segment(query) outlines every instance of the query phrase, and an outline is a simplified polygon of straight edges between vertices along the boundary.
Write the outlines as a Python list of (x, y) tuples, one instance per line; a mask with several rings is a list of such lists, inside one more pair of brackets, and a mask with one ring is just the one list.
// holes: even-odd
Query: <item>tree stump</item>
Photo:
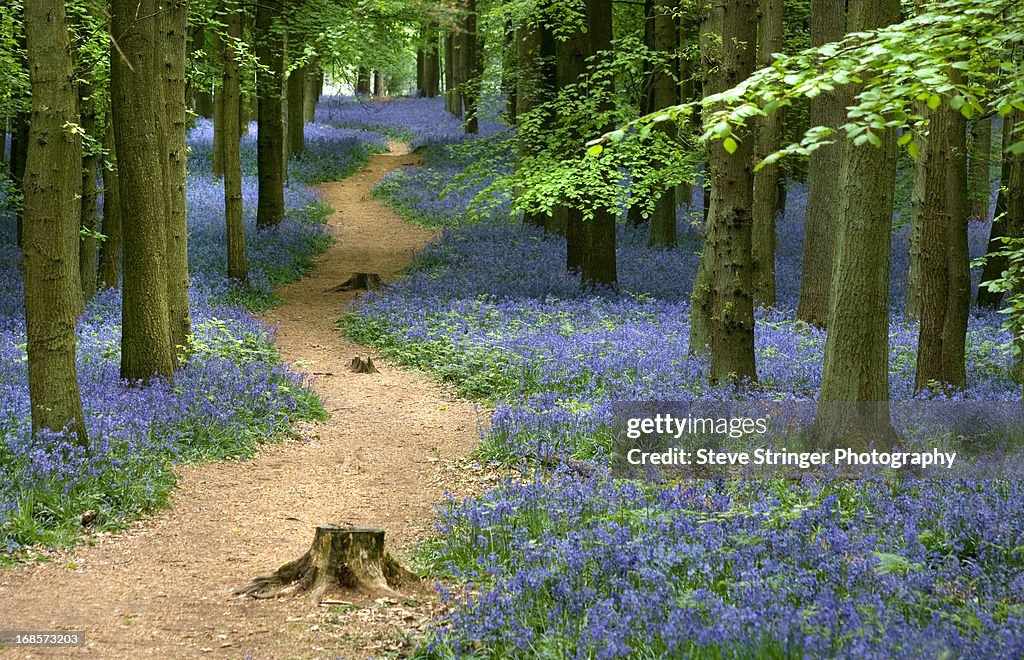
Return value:
[(366, 273), (360, 272), (354, 274), (346, 281), (328, 290), (330, 292), (338, 292), (354, 290), (372, 290), (380, 288), (381, 280), (379, 274), (375, 273)]
[(249, 584), (234, 591), (235, 595), (267, 598), (300, 593), (307, 593), (319, 602), (331, 591), (358, 592), (373, 597), (387, 596), (402, 598), (399, 588), (417, 583), (419, 578), (403, 568), (384, 550), (384, 530), (376, 528), (328, 525), (317, 527), (311, 547), (302, 557), (282, 566), (273, 574), (255, 578)]
[(358, 356), (353, 358), (348, 369), (354, 373), (380, 373), (369, 356), (366, 360), (364, 360)]

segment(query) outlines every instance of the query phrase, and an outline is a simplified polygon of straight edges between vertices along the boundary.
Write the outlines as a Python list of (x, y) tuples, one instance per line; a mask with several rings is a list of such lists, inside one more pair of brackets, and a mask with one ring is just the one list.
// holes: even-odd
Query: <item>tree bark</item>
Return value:
[[(754, 342), (752, 244), (752, 174), (753, 138), (743, 131), (733, 130), (736, 147), (733, 153), (728, 153), (721, 141), (709, 146), (712, 205), (713, 211), (709, 221), (711, 228), (711, 313), (708, 319), (710, 339), (710, 369), (709, 380), (712, 384), (756, 381)], [(757, 11), (757, 0), (729, 0), (724, 7), (722, 40), (721, 87), (727, 89), (739, 84), (754, 70), (756, 32), (754, 23), (748, 19)]]
[[(755, 302), (761, 305), (774, 305), (776, 301), (775, 270), (776, 234), (776, 216), (780, 194), (778, 182), (783, 175), (778, 163), (772, 163), (755, 172), (753, 176), (753, 218), (752, 237), (753, 281)], [(758, 68), (770, 66), (773, 61), (772, 54), (782, 52), (784, 44), (783, 0), (760, 0), (760, 18), (758, 28)], [(757, 124), (756, 153), (755, 160), (759, 161), (779, 149), (783, 125), (782, 108), (761, 119)]]
[(162, 161), (156, 123), (158, 88), (152, 81), (156, 65), (158, 8), (155, 0), (112, 0), (112, 32), (121, 36), (117, 48), (112, 49), (112, 106), (115, 141), (118, 151), (119, 179), (124, 254), (123, 267), (121, 378), (135, 381), (147, 381), (155, 377), (173, 378), (175, 361), (168, 320), (166, 249), (166, 222), (162, 168), (153, 165)]
[(317, 86), (320, 76), (320, 68), (318, 58), (313, 57), (307, 66), (304, 78), (303, 105), (303, 115), (304, 123), (313, 123), (315, 120), (315, 112), (318, 99), (317, 96)]
[[(840, 201), (841, 224), (838, 229), (829, 305), (822, 383), (815, 427), (821, 442), (827, 446), (872, 447), (883, 448), (891, 446), (897, 441), (889, 416), (888, 352), (889, 348), (889, 322), (888, 291), (890, 264), (890, 235), (893, 207), (896, 155), (896, 134), (891, 128), (877, 134), (881, 147), (865, 143), (858, 147), (845, 137), (841, 142)], [(849, 0), (849, 27), (851, 32), (869, 30), (898, 22), (900, 13), (900, 0)], [(834, 402), (870, 402), (867, 406), (836, 406)]]
[[(714, 196), (709, 189), (704, 191), (704, 224), (703, 247), (691, 294), (689, 352), (695, 355), (707, 355), (710, 340), (709, 322), (712, 311), (712, 246), (715, 240), (715, 227), (710, 221)], [(719, 70), (722, 65), (722, 45), (720, 37), (723, 33), (724, 12), (722, 6), (717, 4), (705, 7), (698, 35), (701, 61), (702, 95), (708, 96), (722, 90)], [(710, 168), (706, 168), (705, 174), (710, 176)]]
[[(835, 241), (838, 231), (836, 219), (840, 201), (839, 193), (840, 145), (836, 143), (819, 148), (811, 154), (808, 169), (808, 199), (805, 221), (802, 268), (797, 318), (818, 327), (825, 327), (829, 314), (829, 298), (834, 261)], [(845, 34), (845, 0), (811, 0), (811, 41), (814, 46), (836, 41)], [(845, 108), (850, 99), (848, 90), (838, 89), (833, 92), (823, 92), (810, 101), (810, 125), (836, 128), (845, 121)]]
[(294, 69), (289, 73), (287, 81), (287, 116), (288, 152), (291, 157), (297, 156), (305, 151), (304, 128), (304, 119), (303, 115), (305, 86), (304, 82), (306, 67), (305, 65)]
[[(593, 216), (587, 229), (588, 239), (581, 269), (581, 282), (584, 287), (614, 287), (617, 280), (616, 245), (616, 214), (596, 204), (589, 204), (593, 210)], [(612, 7), (611, 0), (587, 0), (587, 15), (589, 27), (586, 37), (588, 57), (597, 57), (606, 62), (611, 58), (612, 24)], [(598, 109), (599, 113), (612, 111), (611, 103), (605, 102)], [(593, 61), (590, 65), (592, 75), (597, 75), (595, 69), (600, 63)], [(610, 123), (601, 128), (607, 132), (615, 128)]]
[(970, 220), (982, 221), (987, 220), (989, 211), (991, 154), (992, 142), (992, 122), (990, 118), (983, 118), (973, 123), (970, 132), (968, 193), (968, 201), (969, 205), (968, 216)]
[[(97, 166), (98, 156), (90, 149), (82, 149), (82, 174), (80, 204), (80, 223), (86, 231), (80, 238), (79, 247), (79, 269), (82, 288), (81, 293), (83, 305), (92, 299), (97, 289), (97, 258), (99, 243), (95, 235), (99, 230), (99, 222), (97, 212)], [(79, 86), (80, 125), (85, 135), (94, 140), (98, 137), (96, 125), (96, 107), (93, 95), (97, 91), (90, 82), (84, 81)]]
[(465, 75), (463, 96), (465, 107), (466, 126), (465, 130), (467, 134), (477, 134), (479, 130), (478, 105), (480, 92), (482, 72), (482, 66), (477, 28), (478, 19), (477, 12), (477, 0), (466, 0), (467, 6), (464, 20), (463, 49), (462, 53), (464, 58), (463, 70)]
[(275, 18), (280, 15), (280, 5), (270, 0), (266, 0), (258, 5), (256, 19), (257, 41), (257, 57), (264, 66), (257, 73), (258, 99), (257, 167), (258, 171), (258, 198), (256, 219), (258, 227), (269, 227), (279, 224), (284, 218), (285, 142), (282, 99), (283, 93), (284, 45), (279, 32), (281, 26), (276, 24)]
[[(550, 69), (550, 65), (545, 62), (544, 52), (545, 36), (548, 36), (549, 47), (553, 49), (554, 42), (541, 26), (527, 20), (522, 23), (516, 33), (517, 92), (515, 114), (519, 123), (516, 135), (517, 157), (521, 159), (529, 156), (535, 152), (536, 143), (535, 136), (529, 135), (522, 121), (540, 105), (551, 90), (550, 81), (545, 69)], [(545, 227), (546, 214), (526, 211), (523, 215), (523, 222), (530, 225)]]
[[(240, 100), (240, 66), (231, 40), (226, 40), (223, 56), (224, 62), (222, 84), (224, 102), (225, 134), (222, 159), (224, 164), (224, 197), (225, 203), (227, 254), (227, 274), (229, 278), (244, 282), (248, 279), (246, 243), (243, 218), (238, 121), (238, 107)], [(229, 37), (241, 37), (241, 28), (235, 0), (227, 0), (225, 4), (226, 14), (224, 19)], [(299, 130), (303, 129), (301, 103), (292, 118)], [(292, 73), (299, 81), (301, 91), (302, 77), (297, 70)]]
[(455, 35), (450, 32), (445, 35), (444, 47), (444, 71), (445, 93), (445, 110), (454, 116), (461, 117), (461, 94), (457, 72), (459, 58)]
[(435, 26), (432, 25), (428, 27), (428, 39), (426, 47), (424, 50), (424, 69), (423, 67), (424, 85), (423, 90), (425, 97), (432, 98), (438, 96), (440, 80), (439, 81), (440, 68), (437, 31)]
[(1014, 110), (1011, 114), (1004, 118), (1002, 132), (1002, 151), (1001, 180), (987, 249), (988, 255), (982, 273), (977, 302), (979, 306), (995, 309), (1000, 306), (1003, 296), (1003, 292), (990, 290), (984, 283), (997, 279), (1008, 265), (1005, 257), (992, 254), (1005, 247), (1001, 239), (1024, 237), (1024, 215), (1011, 213), (1011, 195), (1024, 195), (1024, 154), (1014, 155), (1007, 150), (1013, 144), (1015, 127), (1024, 122), (1024, 112)]
[[(581, 30), (577, 30), (563, 40), (558, 40), (556, 44), (556, 87), (561, 89), (578, 82), (585, 72), (585, 60), (588, 54), (587, 35)], [(579, 273), (582, 269), (587, 243), (587, 227), (583, 221), (582, 210), (565, 205), (560, 211), (556, 206), (555, 213), (564, 214), (566, 225), (566, 269), (572, 273)]]
[(359, 67), (357, 70), (357, 75), (355, 91), (357, 95), (369, 95), (371, 92), (371, 73), (369, 69), (365, 67)]
[(186, 210), (186, 163), (187, 157), (186, 134), (186, 43), (188, 8), (188, 0), (166, 0), (160, 17), (162, 68), (158, 77), (163, 87), (162, 123), (166, 177), (163, 188), (166, 196), (168, 315), (172, 346), (187, 349), (191, 328), (187, 237), (188, 233)]
[(122, 238), (122, 227), (120, 209), (121, 204), (119, 191), (116, 156), (116, 150), (112, 126), (108, 125), (104, 136), (105, 146), (110, 162), (102, 171), (103, 188), (102, 231), (106, 238), (100, 245), (98, 284), (99, 288), (117, 288), (119, 284)]
[(24, 21), (31, 90), (31, 117), (23, 182), (24, 204), (23, 248), (24, 302), (27, 336), (28, 375), (33, 435), (47, 429), (58, 432), (66, 429), (75, 435), (79, 446), (88, 447), (76, 367), (76, 326), (81, 295), (81, 285), (77, 261), (81, 204), (77, 197), (82, 182), (80, 138), (64, 127), (79, 122), (77, 94), (74, 85), (70, 45), (64, 4), (58, 0), (35, 0), (25, 4)]

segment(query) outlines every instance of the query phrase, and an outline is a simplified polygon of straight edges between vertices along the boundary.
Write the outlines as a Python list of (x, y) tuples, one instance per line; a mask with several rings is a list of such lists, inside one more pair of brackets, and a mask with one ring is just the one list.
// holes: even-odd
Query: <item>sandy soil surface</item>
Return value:
[[(257, 600), (232, 596), (232, 590), (305, 553), (317, 524), (350, 523), (385, 528), (389, 548), (405, 563), (414, 544), (433, 533), (434, 507), (446, 490), (465, 492), (491, 479), (487, 472), (463, 459), (477, 441), (484, 412), (416, 372), (393, 367), (369, 350), (344, 339), (334, 324), (358, 293), (328, 291), (356, 272), (372, 272), (391, 279), (433, 234), (405, 223), (382, 202), (370, 198), (371, 187), (389, 170), (418, 162), (397, 143), (390, 154), (373, 156), (368, 166), (350, 178), (320, 187), (324, 201), (334, 209), (328, 223), (338, 242), (320, 258), (310, 276), (278, 291), (286, 303), (264, 315), (267, 322), (279, 326), (276, 340), (284, 359), (317, 376), (314, 384), (332, 415), (329, 422), (306, 425), (301, 439), (264, 449), (254, 459), (180, 468), (172, 508), (119, 533), (97, 535), (74, 551), (57, 556), (53, 561), (0, 572), (0, 630), (69, 630), (85, 632), (86, 645), (79, 649), (8, 648), (0, 652), (3, 657), (62, 657), (84, 653), (98, 657), (232, 657), (236, 658), (383, 657), (405, 654), (440, 606), (426, 585), (405, 600), (353, 600), (324, 607), (303, 597)], [(349, 373), (347, 366), (354, 356), (373, 357), (379, 374)]]

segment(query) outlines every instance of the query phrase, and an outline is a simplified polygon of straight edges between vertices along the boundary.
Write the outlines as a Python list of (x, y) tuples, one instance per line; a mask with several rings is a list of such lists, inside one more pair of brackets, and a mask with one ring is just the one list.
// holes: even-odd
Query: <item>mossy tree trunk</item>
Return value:
[[(840, 145), (836, 143), (818, 149), (811, 154), (808, 169), (808, 199), (805, 217), (802, 269), (797, 315), (799, 319), (819, 327), (825, 327), (829, 314), (829, 300), (839, 213), (839, 193)], [(816, 46), (839, 40), (846, 31), (846, 0), (811, 0), (811, 43)], [(846, 106), (849, 98), (847, 90), (841, 88), (831, 92), (823, 92), (809, 102), (810, 126), (837, 127), (844, 122)]]
[(112, 0), (112, 31), (121, 36), (117, 48), (112, 49), (112, 102), (113, 124), (118, 155), (118, 172), (124, 253), (123, 268), (121, 377), (135, 381), (146, 381), (156, 376), (172, 379), (175, 362), (168, 319), (166, 252), (167, 248), (164, 185), (161, 164), (165, 156), (160, 152), (156, 115), (160, 89), (154, 82), (158, 49), (158, 17), (162, 14), (155, 0)]
[(278, 225), (284, 219), (285, 141), (283, 114), (284, 46), (282, 36), (283, 26), (278, 23), (281, 7), (275, 0), (265, 0), (257, 6), (256, 23), (256, 54), (263, 67), (257, 72), (258, 100), (257, 166), (258, 170), (258, 197), (256, 218), (258, 227), (268, 227)]
[(88, 445), (76, 369), (76, 327), (82, 290), (77, 260), (81, 206), (78, 196), (82, 182), (80, 138), (64, 127), (79, 122), (78, 100), (72, 68), (71, 49), (64, 4), (59, 0), (34, 0), (25, 5), (24, 20), (31, 90), (31, 117), (24, 174), (23, 237), (24, 302), (27, 336), (28, 374), (32, 428), (34, 434), (46, 429), (58, 432), (68, 427), (82, 447)]
[[(240, 67), (231, 37), (241, 38), (241, 28), (236, 1), (228, 0), (225, 4), (224, 20), (228, 37), (224, 42), (223, 61), (222, 94), (224, 101), (224, 134), (223, 149), (225, 210), (227, 233), (227, 273), (229, 278), (244, 282), (248, 280), (248, 267), (242, 203), (240, 140), (238, 127), (240, 95)], [(296, 117), (299, 130), (303, 128), (300, 111)]]

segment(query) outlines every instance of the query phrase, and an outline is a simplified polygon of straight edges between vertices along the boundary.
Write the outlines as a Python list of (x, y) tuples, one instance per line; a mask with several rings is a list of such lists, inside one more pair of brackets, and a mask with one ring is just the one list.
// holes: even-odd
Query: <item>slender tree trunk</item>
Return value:
[(124, 251), (123, 268), (121, 377), (134, 381), (145, 381), (155, 377), (173, 378), (174, 356), (168, 319), (166, 252), (166, 222), (162, 168), (153, 166), (165, 158), (160, 152), (156, 122), (158, 87), (153, 82), (157, 51), (157, 18), (161, 14), (155, 0), (111, 0), (112, 32), (120, 36), (117, 47), (112, 49), (112, 102), (113, 124), (118, 155), (118, 170)]
[(467, 0), (467, 9), (464, 20), (463, 51), (464, 63), (463, 68), (465, 75), (463, 96), (465, 105), (466, 126), (465, 130), (467, 134), (477, 134), (479, 130), (478, 106), (482, 73), (482, 65), (477, 24), (478, 20), (477, 11), (477, 0)]
[(313, 123), (315, 120), (315, 113), (317, 102), (317, 85), (320, 75), (320, 68), (318, 59), (314, 57), (310, 61), (304, 76), (303, 107), (303, 117), (305, 123)]
[(440, 68), (437, 30), (435, 26), (431, 25), (428, 29), (429, 38), (424, 53), (424, 67), (423, 71), (424, 79), (424, 86), (423, 90), (426, 97), (431, 98), (438, 96), (440, 80), (439, 81)]
[[(736, 149), (730, 154), (719, 141), (709, 146), (713, 212), (709, 220), (711, 231), (711, 313), (708, 319), (710, 339), (710, 382), (714, 384), (753, 381), (757, 379), (754, 352), (753, 275), (751, 248), (753, 175), (752, 170), (753, 146), (751, 136), (735, 130)], [(740, 83), (754, 70), (756, 26), (749, 18), (757, 11), (757, 0), (728, 0), (724, 9), (722, 41), (721, 88), (730, 88)]]
[[(891, 128), (877, 134), (882, 146), (856, 145), (846, 138), (841, 141), (841, 190), (839, 210), (842, 214), (838, 234), (829, 303), (828, 329), (816, 429), (824, 445), (860, 448), (892, 446), (897, 440), (889, 418), (888, 352), (889, 348), (888, 288), (890, 265), (890, 235), (893, 207), (896, 155), (896, 134)], [(849, 0), (849, 27), (851, 32), (869, 30), (898, 22), (900, 13), (900, 0)], [(869, 402), (862, 406), (836, 405), (836, 402)]]
[(271, 0), (264, 0), (257, 8), (256, 26), (257, 34), (257, 58), (265, 66), (258, 71), (258, 124), (257, 147), (258, 188), (257, 227), (268, 227), (276, 225), (284, 219), (284, 173), (285, 156), (282, 94), (284, 62), (284, 46), (279, 32), (280, 26), (275, 26), (275, 17), (279, 15), (280, 6)]
[(449, 32), (445, 35), (444, 46), (444, 72), (445, 94), (445, 109), (451, 114), (461, 118), (461, 93), (457, 77), (458, 55), (455, 35)]
[[(426, 56), (423, 47), (417, 49), (416, 60), (416, 81), (417, 97), (426, 97), (426, 87), (425, 64)], [(421, 30), (421, 38), (425, 38), (425, 26)]]
[[(779, 199), (779, 180), (783, 175), (777, 163), (772, 163), (755, 172), (753, 176), (753, 224), (752, 233), (753, 281), (755, 302), (762, 305), (774, 305), (776, 300), (775, 273), (776, 231), (776, 216)], [(772, 54), (783, 51), (783, 0), (760, 0), (760, 19), (758, 29), (758, 68), (770, 66), (773, 60)], [(756, 150), (755, 160), (759, 161), (769, 154), (779, 149), (783, 125), (783, 118), (781, 109), (758, 121), (757, 127)]]
[[(547, 89), (544, 69), (543, 52), (544, 32), (542, 28), (529, 21), (524, 21), (517, 30), (516, 37), (517, 62), (516, 105), (515, 115), (520, 123), (516, 134), (518, 159), (522, 159), (534, 153), (536, 146), (535, 136), (531, 136), (521, 122), (541, 103)], [(541, 213), (524, 212), (523, 223), (544, 228), (546, 215)]]
[[(583, 260), (581, 274), (582, 285), (586, 287), (597, 286), (615, 286), (617, 279), (616, 246), (616, 214), (593, 203), (593, 216), (587, 231), (589, 238)], [(587, 51), (589, 57), (597, 57), (606, 62), (611, 59), (612, 25), (612, 7), (611, 0), (587, 0), (587, 11), (589, 26), (587, 37)], [(606, 112), (612, 109), (609, 101), (599, 106), (599, 112)], [(613, 130), (613, 126), (609, 124), (602, 128), (606, 131)], [(595, 67), (599, 65), (595, 62), (589, 66)]]
[[(654, 247), (675, 247), (677, 240), (676, 213), (676, 191), (674, 187), (666, 188), (656, 202), (650, 220), (649, 246)], [(677, 71), (675, 70), (676, 58), (667, 56), (665, 63), (651, 68), (651, 87), (649, 113), (678, 103)], [(668, 55), (675, 50), (678, 39), (678, 31), (674, 16), (674, 7), (678, 4), (670, 0), (656, 0), (653, 9), (653, 46), (656, 52)], [(678, 131), (677, 125), (671, 122), (663, 122), (655, 127), (670, 141)], [(656, 162), (652, 165), (656, 168), (663, 167), (664, 163)]]
[[(710, 341), (710, 318), (712, 311), (712, 246), (715, 241), (715, 226), (710, 222), (714, 195), (708, 190), (704, 190), (704, 215), (705, 225), (701, 257), (691, 293), (691, 303), (689, 349), (691, 354), (706, 355)], [(719, 5), (711, 5), (706, 7), (699, 30), (702, 84), (702, 95), (708, 96), (721, 90), (721, 80), (718, 73), (722, 63), (722, 45), (720, 37), (723, 33), (724, 9)], [(710, 176), (710, 168), (705, 168), (705, 176)]]
[(99, 288), (117, 288), (119, 283), (122, 237), (120, 207), (121, 203), (120, 199), (116, 159), (116, 151), (112, 126), (107, 126), (103, 142), (112, 165), (102, 168), (103, 186), (102, 232), (106, 237), (100, 247), (98, 283)]
[(999, 307), (1004, 293), (992, 290), (983, 283), (997, 279), (1007, 267), (1007, 258), (992, 254), (1005, 248), (1001, 239), (1024, 237), (1024, 215), (1015, 215), (1011, 212), (1011, 195), (1024, 195), (1024, 183), (1021, 179), (1024, 175), (1024, 154), (1012, 154), (1007, 150), (1016, 138), (1013, 135), (1016, 127), (1024, 121), (1024, 112), (1016, 110), (1004, 118), (1002, 132), (1002, 152), (1001, 180), (987, 250), (988, 254), (981, 278), (982, 284), (979, 288), (977, 302), (979, 306), (995, 309)]
[[(838, 231), (836, 220), (840, 201), (839, 188), (840, 148), (836, 143), (818, 149), (811, 154), (808, 169), (808, 200), (805, 218), (802, 270), (797, 318), (819, 327), (824, 327), (829, 315), (829, 296), (834, 259), (835, 241)], [(811, 43), (816, 46), (839, 40), (845, 32), (845, 0), (811, 0)], [(849, 98), (847, 90), (838, 89), (833, 92), (823, 92), (810, 101), (810, 126), (838, 127), (845, 119), (845, 109)]]
[(357, 70), (356, 89), (355, 90), (357, 95), (369, 95), (371, 92), (371, 73), (369, 69), (365, 67), (359, 67)]
[(305, 66), (291, 70), (288, 76), (287, 85), (287, 110), (288, 154), (293, 157), (300, 155), (305, 149), (303, 112), (304, 102), (304, 90)]
[[(585, 60), (588, 53), (587, 34), (578, 29), (566, 39), (557, 41), (556, 46), (556, 86), (561, 89), (579, 81), (585, 70)], [(582, 269), (588, 238), (587, 227), (583, 221), (583, 215), (580, 209), (567, 206), (562, 206), (561, 210), (556, 207), (555, 213), (564, 214), (566, 225), (566, 267), (569, 272), (578, 273)]]
[[(243, 221), (241, 178), (241, 165), (237, 122), (238, 118), (237, 110), (240, 99), (240, 68), (236, 53), (231, 41), (227, 39), (223, 55), (224, 64), (222, 83), (225, 115), (225, 139), (223, 146), (225, 211), (227, 231), (227, 273), (229, 278), (244, 282), (248, 279), (246, 240)], [(241, 37), (241, 29), (235, 0), (225, 2), (227, 33), (229, 37)], [(298, 111), (292, 117), (299, 130), (303, 128), (300, 91)], [(292, 75), (297, 78), (301, 90), (303, 76), (299, 74), (300, 70), (295, 70)]]
[[(82, 287), (81, 293), (83, 304), (91, 300), (97, 289), (97, 254), (99, 243), (96, 237), (99, 227), (97, 212), (97, 155), (90, 149), (82, 149), (82, 173), (80, 205), (80, 223), (86, 231), (80, 238), (79, 247), (79, 270)], [(93, 96), (96, 90), (90, 82), (81, 82), (79, 88), (80, 125), (85, 135), (93, 139), (97, 138), (95, 103)]]
[(81, 204), (77, 197), (81, 183), (81, 145), (78, 137), (64, 127), (79, 120), (64, 2), (56, 0), (34, 0), (25, 4), (24, 21), (29, 65), (32, 105), (23, 190), (24, 194), (23, 262), (24, 274), (24, 305), (27, 334), (28, 375), (33, 435), (47, 429), (58, 432), (66, 428), (76, 436), (79, 446), (88, 446), (76, 367), (76, 326), (81, 289), (77, 259)]
[(992, 138), (992, 122), (990, 118), (984, 118), (973, 123), (970, 132), (968, 195), (969, 210), (968, 215), (969, 219), (982, 221), (988, 219), (990, 192), (990, 175)]
[[(922, 294), (921, 290), (922, 270), (922, 243), (925, 209), (926, 211), (926, 184), (929, 180), (927, 168), (929, 136), (924, 135), (917, 138), (921, 155), (913, 161), (914, 177), (911, 192), (911, 218), (909, 232), (909, 261), (907, 294), (904, 315), (907, 320), (916, 321), (921, 320)], [(927, 113), (927, 107), (920, 103), (920, 112)]]
[[(30, 113), (24, 112), (19, 112), (15, 114), (12, 126), (10, 173), (13, 186), (18, 191), (24, 191), (23, 183), (26, 168), (29, 138), (29, 129)], [(23, 207), (16, 212), (16, 233), (18, 245), (22, 245), (23, 229)]]

